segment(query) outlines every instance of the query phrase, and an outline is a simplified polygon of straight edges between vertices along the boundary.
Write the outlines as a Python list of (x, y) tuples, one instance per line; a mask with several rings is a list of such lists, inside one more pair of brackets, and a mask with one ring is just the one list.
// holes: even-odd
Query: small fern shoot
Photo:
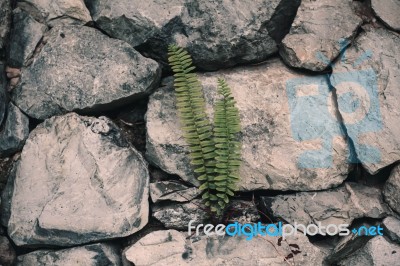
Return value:
[(191, 72), (196, 68), (192, 64), (191, 56), (185, 50), (174, 45), (169, 45), (169, 63), (174, 73), (174, 84), (177, 103), (177, 107), (179, 114), (185, 139), (189, 146), (192, 166), (196, 169), (194, 171), (198, 176), (198, 180), (202, 183), (200, 189), (205, 191), (203, 195), (206, 206), (216, 205), (217, 198), (211, 190), (215, 190), (214, 180), (215, 166), (215, 145), (213, 139), (211, 125), (205, 111), (205, 102), (200, 82), (198, 80), (196, 74)]
[(215, 159), (216, 161), (215, 170), (217, 175), (214, 179), (216, 187), (218, 200), (218, 207), (215, 211), (219, 214), (229, 202), (229, 197), (233, 196), (236, 189), (236, 183), (239, 179), (238, 172), (241, 161), (240, 160), (240, 143), (237, 139), (237, 135), (240, 131), (240, 122), (239, 113), (235, 101), (227, 84), (224, 79), (218, 79), (218, 92), (223, 98), (216, 103), (214, 117), (214, 139), (216, 148), (215, 151), (216, 155)]

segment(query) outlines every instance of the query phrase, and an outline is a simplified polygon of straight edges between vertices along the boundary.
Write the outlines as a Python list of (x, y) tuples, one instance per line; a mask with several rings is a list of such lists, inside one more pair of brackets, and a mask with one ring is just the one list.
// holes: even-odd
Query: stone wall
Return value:
[[(348, 0), (211, 0), (131, 0), (0, 0), (0, 190), (1, 194), (0, 265), (295, 265), (396, 265), (400, 259), (400, 100), (400, 2), (395, 0), (352, 1)], [(256, 238), (250, 241), (237, 237), (187, 236), (187, 224), (192, 220), (196, 224), (209, 222), (209, 213), (202, 204), (199, 186), (189, 162), (189, 152), (180, 128), (170, 70), (167, 64), (167, 48), (172, 42), (186, 48), (193, 57), (205, 95), (207, 114), (212, 117), (218, 77), (224, 78), (231, 88), (240, 112), (242, 155), (238, 191), (222, 220), (260, 223), (349, 224), (351, 228), (379, 225), (384, 227), (384, 236), (305, 236), (301, 233), (285, 241), (277, 237)]]

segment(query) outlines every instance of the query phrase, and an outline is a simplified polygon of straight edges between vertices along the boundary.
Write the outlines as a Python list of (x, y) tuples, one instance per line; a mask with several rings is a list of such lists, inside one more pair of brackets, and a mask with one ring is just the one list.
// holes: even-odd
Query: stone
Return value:
[(293, 225), (295, 223), (307, 225), (320, 223), (324, 226), (331, 224), (339, 225), (342, 224), (350, 224), (356, 219), (365, 217), (372, 218), (383, 218), (391, 213), (389, 209), (383, 201), (380, 190), (376, 188), (370, 187), (355, 183), (345, 183), (345, 185), (330, 190), (318, 192), (303, 192), (286, 195), (281, 195), (274, 197), (262, 197), (262, 203), (266, 213), (272, 214), (275, 218), (283, 220)]
[(10, 102), (8, 106), (7, 116), (4, 127), (0, 132), (0, 157), (4, 157), (9, 156), (21, 150), (22, 149), (29, 134), (29, 119), (26, 115), (22, 113), (20, 109)]
[(400, 81), (400, 63), (397, 59), (400, 55), (399, 45), (400, 41), (400, 35), (382, 28), (371, 28), (361, 34), (356, 40), (352, 46), (347, 49), (345, 54), (333, 67), (333, 72), (330, 78), (331, 83), (335, 88), (338, 101), (338, 107), (348, 134), (353, 143), (357, 157), (357, 161), (362, 163), (365, 169), (371, 174), (376, 174), (382, 169), (400, 160), (400, 140), (398, 136), (400, 132), (400, 113), (396, 111), (398, 107), (398, 99), (400, 95), (398, 88)]
[(232, 200), (227, 207), (225, 211), (225, 218), (222, 220), (226, 220), (230, 223), (234, 223), (237, 222), (242, 224), (249, 223), (258, 223), (261, 219), (261, 217), (257, 208), (254, 203), (250, 201), (240, 200)]
[(35, 19), (41, 22), (44, 22), (51, 27), (61, 24), (74, 24), (83, 25), (92, 20), (89, 12), (85, 5), (84, 0), (24, 0), (18, 2), (18, 6), (33, 15)]
[(362, 21), (352, 10), (352, 1), (346, 0), (321, 0), (317, 1), (311, 0), (306, 0), (301, 3), (289, 33), (284, 38), (281, 45), (280, 54), (286, 63), (292, 67), (308, 69), (314, 71), (321, 71), (327, 68), (340, 53), (343, 48), (350, 43), (355, 36)]
[(337, 265), (342, 266), (367, 266), (390, 265), (397, 265), (400, 259), (400, 246), (389, 242), (382, 236), (377, 236), (368, 241), (366, 245), (347, 258), (339, 262)]
[(397, 0), (371, 0), (371, 4), (372, 8), (377, 16), (382, 20), (385, 25), (392, 29), (396, 31), (400, 31), (400, 2)]
[(45, 119), (55, 115), (59, 115), (76, 110), (89, 112), (108, 110), (129, 103), (147, 95), (158, 85), (160, 70), (157, 63), (142, 56), (129, 45), (122, 41), (109, 38), (94, 28), (82, 26), (66, 26), (64, 27), (54, 27), (49, 34), (47, 43), (33, 60), (32, 64), (22, 69), (21, 80), (19, 84), (12, 92), (11, 96), (16, 105), (29, 116), (38, 119)]
[(6, 44), (11, 24), (11, 15), (12, 11), (11, 6), (11, 0), (4, 0), (0, 1), (0, 59), (1, 57)]
[(14, 163), (7, 167), (7, 181), (3, 191), (2, 189), (0, 205), (1, 208), (0, 211), (1, 225), (5, 227), (9, 226), (8, 225), (8, 222), (10, 218), (11, 212), (11, 202), (12, 194), (14, 190), (14, 182), (16, 174), (16, 170), (17, 170), (19, 164), (19, 160), (17, 159)]
[(16, 258), (16, 253), (14, 249), (8, 239), (4, 236), (0, 236), (0, 265), (13, 265), (14, 262)]
[(13, 12), (13, 27), (11, 31), (10, 38), (10, 45), (7, 62), (9, 66), (19, 68), (26, 65), (27, 61), (32, 57), (37, 46), (43, 37), (44, 34), (47, 29), (46, 25), (36, 21), (33, 17), (26, 12), (20, 9), (21, 8), (16, 8)]
[(128, 260), (136, 265), (198, 265), (202, 266), (211, 265), (236, 265), (240, 266), (251, 265), (286, 265), (293, 260), (299, 265), (321, 265), (325, 255), (308, 241), (307, 237), (302, 234), (291, 237), (288, 241), (291, 247), (277, 237), (257, 237), (248, 242), (244, 237), (212, 236), (193, 237), (187, 240), (185, 234), (174, 230), (167, 230), (165, 231), (156, 231), (147, 235), (125, 251), (125, 255)]
[(386, 218), (382, 221), (382, 227), (383, 225), (385, 235), (392, 241), (397, 243), (400, 244), (400, 220), (391, 216)]
[(147, 224), (149, 212), (148, 194), (149, 177), (147, 164), (142, 157), (122, 136), (118, 128), (106, 117), (97, 118), (80, 116), (74, 113), (51, 118), (46, 120), (32, 131), (22, 151), (20, 160), (17, 166), (10, 205), (10, 217), (8, 223), (8, 234), (17, 246), (68, 246), (127, 236), (137, 232)]
[(203, 69), (212, 70), (229, 67), (237, 64), (263, 61), (269, 56), (277, 52), (277, 45), (288, 31), (300, 2), (299, 0), (294, 0), (253, 1), (249, 0), (239, 1), (231, 1), (179, 0), (161, 1), (151, 0), (144, 2), (139, 0), (129, 1), (96, 0), (86, 2), (93, 18), (97, 25), (110, 36), (126, 41), (165, 65), (167, 61), (167, 44), (176, 43), (181, 46), (187, 48), (193, 57), (195, 65)]
[[(376, 222), (374, 224), (363, 222), (354, 222), (352, 226), (348, 228), (351, 233), (348, 235), (343, 236), (335, 243), (335, 247), (333, 249), (325, 259), (326, 265), (336, 265), (340, 261), (347, 257), (356, 251), (364, 246), (373, 236), (367, 235), (366, 236), (364, 228), (369, 228), (372, 226), (376, 226), (380, 225)], [(351, 231), (355, 229), (360, 231), (360, 234), (355, 234), (351, 232)], [(361, 230), (358, 229), (361, 227)], [(331, 241), (334, 242), (336, 241)]]
[(76, 265), (99, 266), (122, 266), (122, 261), (117, 248), (108, 244), (99, 243), (101, 244), (95, 244), (54, 251), (55, 250), (39, 250), (24, 255), (18, 256), (16, 264), (18, 266), (25, 266), (34, 265), (38, 266), (57, 265)]
[(206, 211), (206, 207), (201, 200), (192, 200), (191, 202), (185, 203), (178, 203), (174, 202), (169, 204), (155, 205), (152, 208), (152, 216), (162, 223), (168, 229), (188, 230), (186, 229), (190, 221), (193, 221), (192, 225), (196, 225), (204, 222), (210, 217)]
[(190, 201), (200, 195), (201, 191), (194, 187), (189, 187), (180, 183), (172, 181), (159, 181), (161, 182), (150, 183), (150, 194), (151, 198), (154, 203), (161, 201), (167, 200), (179, 202), (186, 202)]
[(392, 172), (389, 178), (386, 182), (384, 186), (383, 191), (384, 199), (393, 210), (400, 214), (400, 197), (399, 193), (400, 189), (400, 166), (396, 166), (392, 171)]
[(0, 61), (0, 126), (1, 126), (5, 116), (5, 114), (7, 107), (7, 103), (8, 101), (6, 95), (6, 86), (7, 82), (5, 74), (5, 67), (4, 63)]
[[(225, 79), (231, 88), (239, 109), (242, 129), (240, 140), (242, 144), (242, 164), (240, 170), (241, 180), (238, 185), (239, 190), (246, 191), (263, 189), (284, 190), (321, 190), (341, 184), (349, 172), (347, 144), (337, 119), (331, 93), (325, 76), (309, 76), (297, 73), (287, 67), (278, 59), (271, 59), (267, 64), (236, 68), (223, 71), (199, 74), (206, 100), (206, 107), (209, 117), (213, 117), (213, 105), (217, 96), (216, 90), (218, 77)], [(147, 135), (146, 146), (146, 158), (150, 162), (169, 174), (179, 175), (182, 179), (195, 185), (199, 185), (190, 166), (188, 149), (182, 134), (176, 109), (174, 92), (172, 86), (172, 79), (165, 78), (161, 87), (150, 96), (146, 118)], [(304, 94), (309, 97), (298, 97)]]

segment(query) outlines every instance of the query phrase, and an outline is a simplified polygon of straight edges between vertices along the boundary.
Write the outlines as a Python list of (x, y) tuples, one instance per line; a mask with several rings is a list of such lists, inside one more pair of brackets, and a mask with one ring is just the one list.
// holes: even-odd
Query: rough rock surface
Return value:
[(254, 203), (250, 201), (238, 200), (232, 200), (227, 207), (225, 212), (226, 220), (231, 223), (233, 223), (237, 222), (242, 224), (249, 223), (258, 223), (261, 219), (261, 217), (257, 208)]
[[(336, 265), (340, 261), (347, 257), (365, 245), (373, 236), (364, 235), (366, 234), (362, 230), (360, 235), (351, 233), (348, 235), (340, 237), (335, 246), (329, 254), (325, 259), (326, 265)], [(349, 227), (350, 232), (355, 228), (356, 230), (362, 226), (369, 228), (372, 226), (376, 226), (381, 223), (373, 223), (375, 224), (360, 222), (354, 222), (351, 227)]]
[(149, 93), (158, 83), (160, 73), (158, 64), (152, 60), (143, 57), (125, 42), (109, 38), (93, 28), (76, 26), (54, 27), (49, 34), (46, 44), (28, 67), (22, 69), (21, 83), (13, 90), (12, 98), (18, 107), (33, 118), (42, 119), (76, 110), (93, 111), (108, 109), (128, 103)]
[(37, 266), (60, 265), (72, 265), (99, 266), (121, 266), (122, 264), (121, 259), (116, 248), (107, 244), (94, 244), (85, 246), (56, 251), (48, 250), (41, 250), (32, 252), (18, 257), (17, 260), (16, 265), (21, 266), (26, 266), (33, 265)]
[[(242, 128), (242, 158), (240, 190), (272, 189), (279, 190), (315, 190), (328, 188), (340, 184), (346, 177), (348, 172), (347, 153), (347, 145), (335, 116), (335, 109), (325, 76), (311, 77), (295, 73), (276, 58), (265, 64), (258, 66), (237, 68), (223, 71), (201, 74), (200, 79), (204, 89), (209, 117), (212, 117), (212, 106), (217, 96), (216, 91), (217, 77), (225, 78), (231, 88), (239, 109)], [(179, 125), (171, 79), (164, 79), (164, 86), (151, 95), (146, 116), (147, 135), (146, 156), (148, 160), (170, 174), (176, 174), (186, 181), (198, 184), (190, 168), (188, 151)]]
[(150, 194), (151, 198), (154, 203), (161, 201), (167, 200), (179, 202), (186, 202), (190, 201), (200, 195), (201, 191), (194, 187), (189, 187), (181, 183), (170, 181), (159, 181), (161, 182), (150, 183)]
[(288, 35), (283, 39), (280, 53), (285, 62), (291, 66), (316, 71), (323, 71), (339, 54), (344, 45), (348, 44), (355, 35), (358, 28), (363, 21), (352, 10), (352, 1), (346, 0), (303, 0), (299, 8), (295, 19)]
[(16, 152), (21, 150), (29, 134), (29, 120), (27, 116), (21, 112), (21, 110), (10, 102), (8, 106), (7, 117), (5, 120), (4, 128), (0, 132), (0, 157), (3, 157), (11, 155)]
[(395, 162), (400, 160), (400, 112), (398, 108), (398, 101), (400, 94), (398, 87), (400, 83), (400, 51), (399, 47), (400, 35), (382, 28), (371, 28), (359, 36), (355, 42), (346, 52), (345, 57), (338, 61), (333, 68), (333, 73), (330, 78), (332, 84), (336, 89), (339, 109), (349, 136), (353, 142), (358, 159), (371, 174), (375, 174), (381, 169)]
[(346, 183), (345, 185), (331, 190), (319, 192), (304, 192), (288, 195), (282, 195), (274, 197), (262, 197), (263, 204), (269, 213), (273, 214), (274, 217), (282, 219), (291, 224), (298, 223), (306, 225), (320, 223), (325, 226), (329, 224), (350, 224), (355, 219), (364, 217), (375, 218), (382, 218), (390, 214), (390, 210), (383, 201), (381, 194), (379, 189), (365, 186), (355, 183)]
[(97, 25), (111, 36), (126, 41), (135, 47), (140, 46), (152, 57), (166, 61), (167, 44), (177, 43), (181, 46), (186, 47), (193, 57), (196, 65), (204, 69), (213, 70), (221, 67), (225, 68), (240, 63), (260, 61), (264, 60), (270, 55), (277, 52), (277, 44), (288, 31), (300, 1), (296, 0), (268, 0), (254, 1), (250, 0), (234, 1), (180, 0), (161, 1), (151, 0), (144, 2), (140, 0), (129, 1), (98, 0), (94, 1), (86, 1), (93, 18)]
[[(166, 231), (156, 231), (147, 235), (128, 249), (125, 253), (127, 259), (137, 265), (198, 265), (202, 266), (211, 265), (288, 265), (288, 262), (284, 260), (286, 256), (293, 256), (293, 259), (287, 259), (290, 261), (294, 260), (297, 265), (322, 265), (324, 254), (316, 247), (311, 244), (305, 236), (301, 234), (291, 237), (287, 242), (294, 246), (290, 247), (286, 242), (278, 243), (278, 237), (257, 237), (249, 241), (242, 237), (226, 237), (222, 236), (218, 237), (214, 236), (207, 237), (203, 236), (199, 237), (194, 237), (186, 241), (186, 235), (174, 230), (168, 230)], [(147, 256), (150, 252), (153, 256)], [(273, 244), (277, 250), (271, 245)]]
[(397, 265), (400, 259), (400, 246), (389, 242), (382, 236), (378, 236), (373, 238), (362, 248), (357, 251), (352, 255), (337, 264), (340, 266), (364, 266), (393, 265)]
[(372, 8), (378, 17), (390, 28), (397, 31), (400, 31), (400, 1), (396, 0), (371, 0), (371, 4)]
[(7, 108), (6, 88), (6, 84), (5, 67), (4, 62), (1, 62), (0, 60), (0, 126), (1, 126), (5, 116), (5, 112)]
[(11, 0), (4, 0), (0, 1), (0, 58), (2, 54), (6, 44), (6, 40), (10, 29), (11, 21), (11, 11), (12, 13), (11, 6)]
[(382, 227), (383, 225), (385, 235), (387, 235), (391, 241), (395, 242), (399, 244), (400, 244), (400, 220), (391, 216), (386, 218), (382, 221)]
[(43, 24), (37, 21), (28, 13), (24, 11), (17, 7), (13, 12), (13, 27), (10, 34), (10, 45), (7, 62), (8, 66), (20, 68), (26, 64), (29, 58), (31, 58), (38, 44), (41, 40), (44, 34), (47, 29), (46, 25)]
[(148, 222), (148, 187), (149, 177), (146, 163), (140, 154), (135, 150), (122, 138), (118, 128), (108, 119), (104, 117), (97, 118), (83, 117), (71, 113), (64, 116), (50, 118), (33, 130), (23, 149), (13, 185), (8, 232), (16, 245), (48, 245), (67, 246), (126, 236), (139, 230)]
[(4, 236), (0, 236), (0, 265), (5, 265), (3, 266), (12, 265), (16, 258), (16, 254), (11, 244), (8, 239)]
[(58, 24), (84, 24), (92, 20), (89, 12), (87, 9), (83, 0), (22, 0), (24, 1), (19, 1), (18, 6), (35, 16), (36, 19), (41, 22), (46, 22), (46, 24), (52, 27)]
[(383, 191), (384, 199), (393, 210), (400, 214), (400, 192), (399, 194), (400, 188), (400, 166), (396, 166), (392, 171), (391, 175), (387, 181), (386, 182)]
[(187, 203), (173, 203), (158, 205), (154, 205), (152, 209), (152, 215), (158, 220), (163, 223), (166, 228), (171, 229), (176, 229), (187, 230), (188, 225), (191, 220), (193, 220), (193, 226), (204, 222), (208, 217), (204, 204), (202, 204), (201, 200), (194, 200)]

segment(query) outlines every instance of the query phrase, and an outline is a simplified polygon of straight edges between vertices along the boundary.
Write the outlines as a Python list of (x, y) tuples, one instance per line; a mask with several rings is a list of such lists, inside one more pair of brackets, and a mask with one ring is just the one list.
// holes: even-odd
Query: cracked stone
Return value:
[(351, 224), (354, 219), (365, 217), (374, 218), (383, 218), (392, 213), (388, 207), (384, 202), (379, 189), (362, 185), (355, 183), (347, 183), (344, 185), (334, 189), (318, 192), (304, 192), (287, 195), (282, 195), (274, 197), (262, 197), (262, 203), (267, 213), (271, 213), (276, 218), (281, 219), (291, 224), (297, 223), (307, 225), (320, 223), (324, 226), (331, 224), (339, 225), (340, 224)]
[(33, 265), (37, 266), (58, 265), (66, 265), (109, 266), (123, 266), (117, 248), (108, 244), (93, 244), (85, 246), (66, 249), (56, 251), (52, 250), (39, 250), (24, 255), (18, 256), (16, 264), (18, 266), (24, 266)]
[(314, 71), (322, 71), (337, 57), (345, 45), (347, 45), (355, 35), (362, 21), (352, 10), (352, 1), (346, 0), (303, 0), (299, 8), (295, 19), (289, 32), (283, 40), (279, 53), (287, 64), (293, 67), (306, 69)]
[(376, 174), (382, 169), (400, 160), (400, 114), (398, 101), (400, 94), (398, 87), (400, 83), (400, 51), (399, 47), (400, 35), (383, 28), (375, 28), (371, 27), (361, 34), (356, 40), (352, 46), (347, 49), (344, 57), (337, 61), (333, 67), (333, 72), (330, 78), (331, 84), (335, 87), (337, 94), (339, 111), (341, 115), (348, 134), (354, 144), (355, 151), (357, 155), (357, 161), (361, 162), (366, 170), (371, 174)]
[(129, 1), (98, 0), (86, 2), (94, 20), (99, 27), (113, 37), (126, 41), (165, 65), (167, 60), (167, 44), (176, 43), (189, 51), (198, 67), (209, 70), (229, 67), (238, 64), (263, 61), (269, 56), (277, 52), (277, 45), (288, 31), (299, 4), (299, 0), (270, 0), (254, 1), (250, 0), (234, 1), (178, 0), (161, 1), (151, 0), (144, 2), (140, 0)]
[(33, 60), (32, 64), (22, 69), (21, 80), (17, 86), (12, 92), (11, 96), (16, 105), (29, 116), (38, 119), (43, 119), (77, 110), (89, 112), (109, 110), (134, 101), (149, 94), (158, 84), (159, 78), (161, 73), (157, 63), (142, 56), (128, 44), (122, 41), (109, 38), (96, 29), (83, 26), (66, 26), (64, 27), (55, 27), (50, 31), (47, 42), (39, 53)]
[[(128, 236), (138, 231), (147, 224), (149, 211), (148, 196), (149, 175), (146, 163), (140, 154), (125, 141), (117, 127), (108, 119), (104, 117), (96, 118), (79, 116), (71, 113), (64, 116), (54, 117), (46, 120), (32, 131), (23, 149), (20, 160), (15, 166), (15, 179), (11, 186), (12, 192), (9, 204), (8, 234), (17, 246), (67, 246), (78, 245), (90, 242)], [(8, 217), (2, 217), (4, 222)]]
[[(136, 265), (186, 265), (186, 264), (203, 266), (212, 265), (235, 265), (239, 266), (256, 265), (288, 265), (288, 261), (294, 260), (297, 265), (321, 265), (325, 256), (319, 249), (311, 244), (306, 236), (299, 234), (281, 242), (278, 237), (257, 237), (248, 242), (245, 237), (211, 236), (192, 237), (186, 240), (186, 234), (173, 230), (167, 230), (165, 231), (157, 231), (150, 233), (126, 250), (125, 255), (126, 259)], [(285, 262), (285, 257), (289, 258), (294, 257)]]
[[(242, 164), (240, 170), (241, 179), (238, 185), (239, 189), (244, 191), (262, 189), (287, 190), (321, 190), (341, 184), (349, 172), (348, 155), (348, 147), (334, 110), (335, 105), (325, 76), (309, 76), (292, 71), (278, 59), (272, 59), (266, 64), (250, 67), (243, 67), (222, 71), (199, 74), (206, 100), (207, 115), (213, 118), (213, 105), (218, 96), (216, 92), (217, 78), (224, 78), (231, 88), (239, 109), (242, 129), (240, 138), (242, 145)], [(182, 135), (175, 105), (175, 99), (171, 77), (163, 80), (163, 85), (150, 96), (146, 118), (147, 135), (146, 144), (146, 159), (169, 174), (177, 174), (184, 180), (195, 185), (199, 185), (190, 166), (187, 146)], [(299, 97), (299, 95), (307, 95), (310, 97)]]

